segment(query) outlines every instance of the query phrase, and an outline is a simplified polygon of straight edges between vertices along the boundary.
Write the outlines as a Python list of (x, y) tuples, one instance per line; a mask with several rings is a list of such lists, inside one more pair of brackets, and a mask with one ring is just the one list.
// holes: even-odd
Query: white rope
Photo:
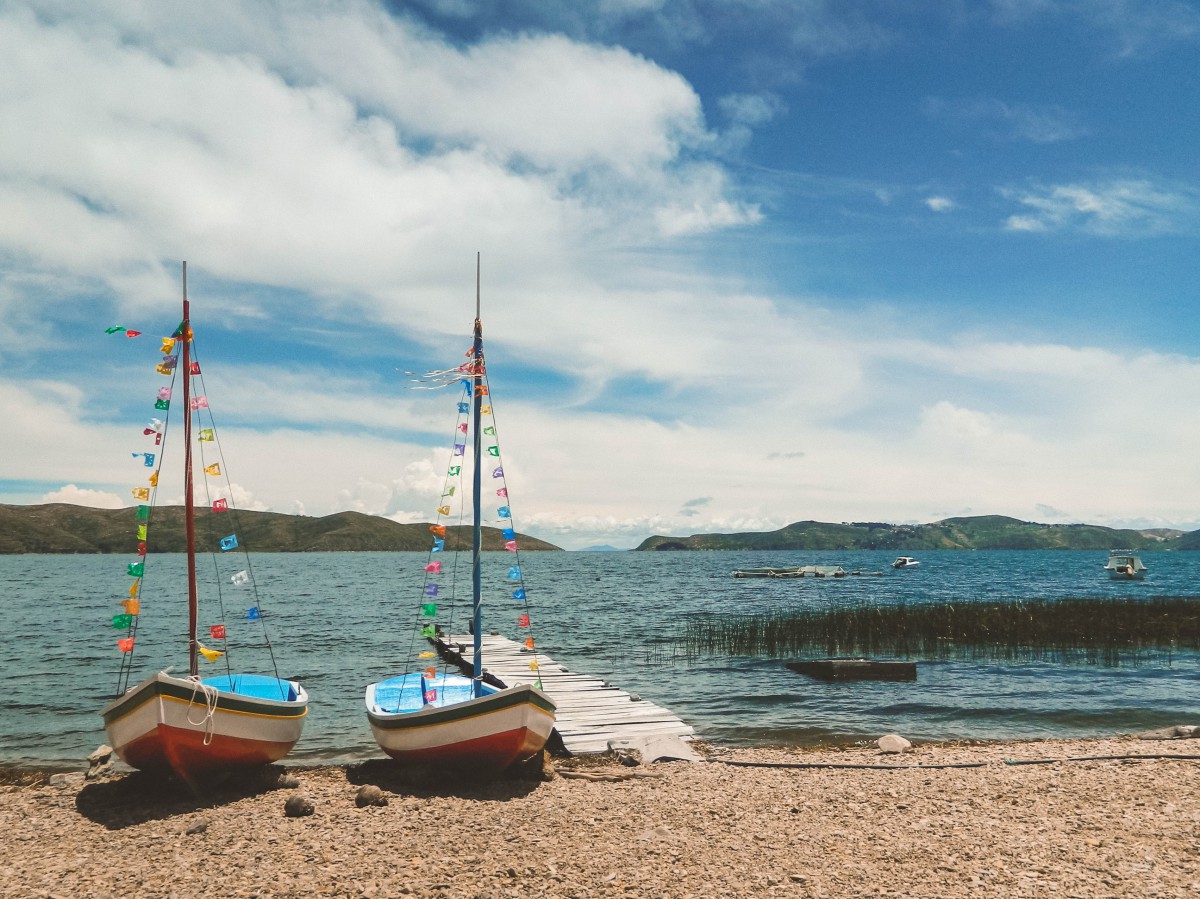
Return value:
[[(210, 745), (213, 735), (213, 727), (212, 720), (217, 709), (219, 692), (214, 686), (204, 684), (197, 675), (191, 675), (187, 678), (193, 683), (193, 691), (189, 703), (187, 715), (188, 723), (196, 727), (204, 726), (204, 736), (203, 745)], [(199, 721), (192, 721), (191, 716), (191, 705), (195, 703), (197, 691), (204, 695), (206, 712), (203, 718)]]

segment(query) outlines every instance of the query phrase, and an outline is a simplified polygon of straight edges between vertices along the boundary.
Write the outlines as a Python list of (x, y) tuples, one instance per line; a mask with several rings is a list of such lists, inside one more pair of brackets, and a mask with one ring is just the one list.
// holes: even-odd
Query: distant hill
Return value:
[(796, 522), (776, 531), (726, 534), (698, 534), (687, 537), (652, 536), (635, 548), (640, 551), (699, 550), (884, 550), (900, 552), (939, 549), (1023, 549), (1038, 550), (1061, 549), (1100, 550), (1127, 548), (1143, 551), (1200, 549), (1200, 531), (1189, 533), (1168, 529), (1139, 530), (1117, 529), (1085, 524), (1056, 525), (1027, 522), (1004, 516), (978, 516), (950, 518), (922, 525), (897, 525), (879, 522), (825, 523), (814, 521)]
[[(243, 510), (215, 514), (206, 509), (197, 511), (195, 532), (198, 549), (215, 550), (221, 537), (236, 533), (241, 544), (251, 551), (273, 552), (366, 551), (428, 551), (432, 539), (428, 524), (404, 524), (356, 512), (342, 512), (320, 518)], [(129, 553), (135, 549), (135, 511), (132, 507), (113, 510), (58, 503), (28, 506), (0, 504), (0, 554)], [(150, 552), (182, 552), (186, 549), (182, 506), (155, 508), (148, 539)], [(470, 548), (470, 527), (447, 528), (447, 550)], [(504, 541), (499, 529), (483, 528), (483, 549), (502, 550)], [(520, 550), (559, 550), (556, 546), (518, 533)]]

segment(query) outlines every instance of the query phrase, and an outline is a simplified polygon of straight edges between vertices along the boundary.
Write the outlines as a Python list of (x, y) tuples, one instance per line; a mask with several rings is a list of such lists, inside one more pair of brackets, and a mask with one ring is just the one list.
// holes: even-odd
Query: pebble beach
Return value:
[(696, 743), (703, 762), (666, 761), (631, 766), (611, 754), (548, 760), (516, 777), (479, 781), (396, 766), (383, 760), (333, 767), (277, 767), (250, 781), (225, 783), (199, 799), (174, 782), (121, 772), (85, 781), (83, 775), (9, 770), (0, 786), (0, 896), (9, 897), (342, 897), (783, 897), (897, 896), (1064, 897), (1200, 897), (1200, 740), (1114, 739), (928, 744), (894, 755), (873, 746), (801, 750), (723, 749)]

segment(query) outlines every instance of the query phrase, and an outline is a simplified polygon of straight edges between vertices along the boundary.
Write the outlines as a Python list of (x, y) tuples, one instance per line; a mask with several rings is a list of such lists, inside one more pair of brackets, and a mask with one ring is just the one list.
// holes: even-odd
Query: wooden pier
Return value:
[[(482, 637), (484, 669), (509, 686), (535, 682), (540, 676), (543, 691), (557, 704), (556, 729), (571, 754), (591, 754), (604, 752), (621, 744), (663, 738), (689, 741), (694, 738), (694, 729), (666, 709), (612, 685), (600, 678), (570, 671), (541, 651), (535, 653), (502, 636), (491, 634)], [(472, 636), (467, 635), (450, 635), (443, 638), (444, 644), (459, 654), (467, 665), (473, 664)], [(530, 670), (530, 663), (536, 657), (538, 670)]]

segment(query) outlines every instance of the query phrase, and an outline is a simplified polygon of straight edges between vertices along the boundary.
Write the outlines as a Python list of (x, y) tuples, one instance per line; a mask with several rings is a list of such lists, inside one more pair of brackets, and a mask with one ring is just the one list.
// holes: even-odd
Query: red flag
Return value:
[(530, 627), (530, 620), (528, 615), (524, 614), (517, 617), (517, 623), (519, 627)]
[(190, 369), (189, 373), (192, 375), (200, 375), (200, 370), (199, 363), (195, 361), (190, 361)]
[(212, 505), (213, 512), (222, 512), (228, 510), (228, 503), (226, 499), (215, 499)]
[(122, 653), (128, 653), (132, 651), (134, 647), (134, 637), (128, 637), (117, 641), (117, 646)]
[(428, 528), (430, 532), (437, 536), (444, 536), (446, 532), (446, 527), (442, 525), (432, 525)]
[(210, 626), (210, 634), (213, 639), (223, 640), (226, 639), (226, 631), (225, 627), (222, 623), (221, 625), (216, 625)]
[(125, 336), (129, 338), (135, 338), (141, 335), (142, 332), (135, 330), (125, 329)]

